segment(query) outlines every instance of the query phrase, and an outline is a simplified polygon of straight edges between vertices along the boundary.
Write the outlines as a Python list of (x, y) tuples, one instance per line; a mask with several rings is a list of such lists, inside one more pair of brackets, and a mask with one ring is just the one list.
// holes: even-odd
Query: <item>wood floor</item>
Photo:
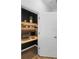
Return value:
[(37, 55), (32, 58), (33, 59), (56, 59), (58, 58), (54, 58), (46, 57), (41, 57)]
[(58, 59), (56, 58), (51, 58), (45, 57), (41, 57), (37, 55), (37, 48), (35, 47), (33, 48), (32, 48), (24, 52), (22, 52), (21, 59)]

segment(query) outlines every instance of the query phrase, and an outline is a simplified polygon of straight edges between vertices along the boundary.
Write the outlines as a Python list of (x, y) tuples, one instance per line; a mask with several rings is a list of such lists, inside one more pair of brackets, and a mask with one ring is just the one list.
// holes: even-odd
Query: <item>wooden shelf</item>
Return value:
[(34, 41), (38, 39), (37, 37), (34, 39), (30, 38), (32, 39), (23, 39), (21, 40), (21, 44), (22, 44)]
[(29, 26), (33, 26), (37, 27), (39, 26), (35, 23), (23, 22), (21, 22), (21, 25)]
[(22, 24), (21, 30), (26, 31), (37, 31), (37, 27), (39, 26), (35, 23), (23, 22), (21, 22), (21, 26)]
[(22, 40), (21, 43), (22, 44), (30, 42), (37, 40), (38, 39), (30, 39), (28, 40)]
[(35, 28), (21, 28), (22, 31), (37, 31), (37, 29)]

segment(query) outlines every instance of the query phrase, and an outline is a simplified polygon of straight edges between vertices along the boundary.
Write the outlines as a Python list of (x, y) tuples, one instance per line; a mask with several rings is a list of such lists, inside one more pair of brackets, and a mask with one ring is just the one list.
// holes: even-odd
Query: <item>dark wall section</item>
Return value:
[(37, 23), (37, 14), (35, 14), (29, 11), (22, 8), (21, 9), (21, 21), (27, 20), (29, 22), (30, 17), (32, 16), (34, 24), (35, 23)]
[(21, 50), (29, 47), (35, 44), (37, 45), (37, 40), (34, 41), (23, 44), (21, 44)]

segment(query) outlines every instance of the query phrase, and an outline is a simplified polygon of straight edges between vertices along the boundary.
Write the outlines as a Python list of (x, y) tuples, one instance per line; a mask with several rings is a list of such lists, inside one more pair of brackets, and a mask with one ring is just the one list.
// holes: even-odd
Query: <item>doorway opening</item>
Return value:
[(38, 37), (38, 33), (37, 35), (38, 31), (38, 22), (37, 18), (38, 20), (37, 14), (34, 13), (23, 8), (21, 8), (21, 53), (22, 59), (32, 59), (33, 56), (37, 55), (37, 49), (38, 51), (37, 47), (38, 43), (37, 44)]

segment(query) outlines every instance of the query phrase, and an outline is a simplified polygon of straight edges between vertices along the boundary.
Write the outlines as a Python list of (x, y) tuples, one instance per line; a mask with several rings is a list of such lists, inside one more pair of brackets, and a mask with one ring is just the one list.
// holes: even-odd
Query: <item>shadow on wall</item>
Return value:
[(42, 1), (46, 7), (47, 9), (47, 11), (52, 12), (52, 11), (56, 11), (57, 7), (57, 0), (42, 0)]

